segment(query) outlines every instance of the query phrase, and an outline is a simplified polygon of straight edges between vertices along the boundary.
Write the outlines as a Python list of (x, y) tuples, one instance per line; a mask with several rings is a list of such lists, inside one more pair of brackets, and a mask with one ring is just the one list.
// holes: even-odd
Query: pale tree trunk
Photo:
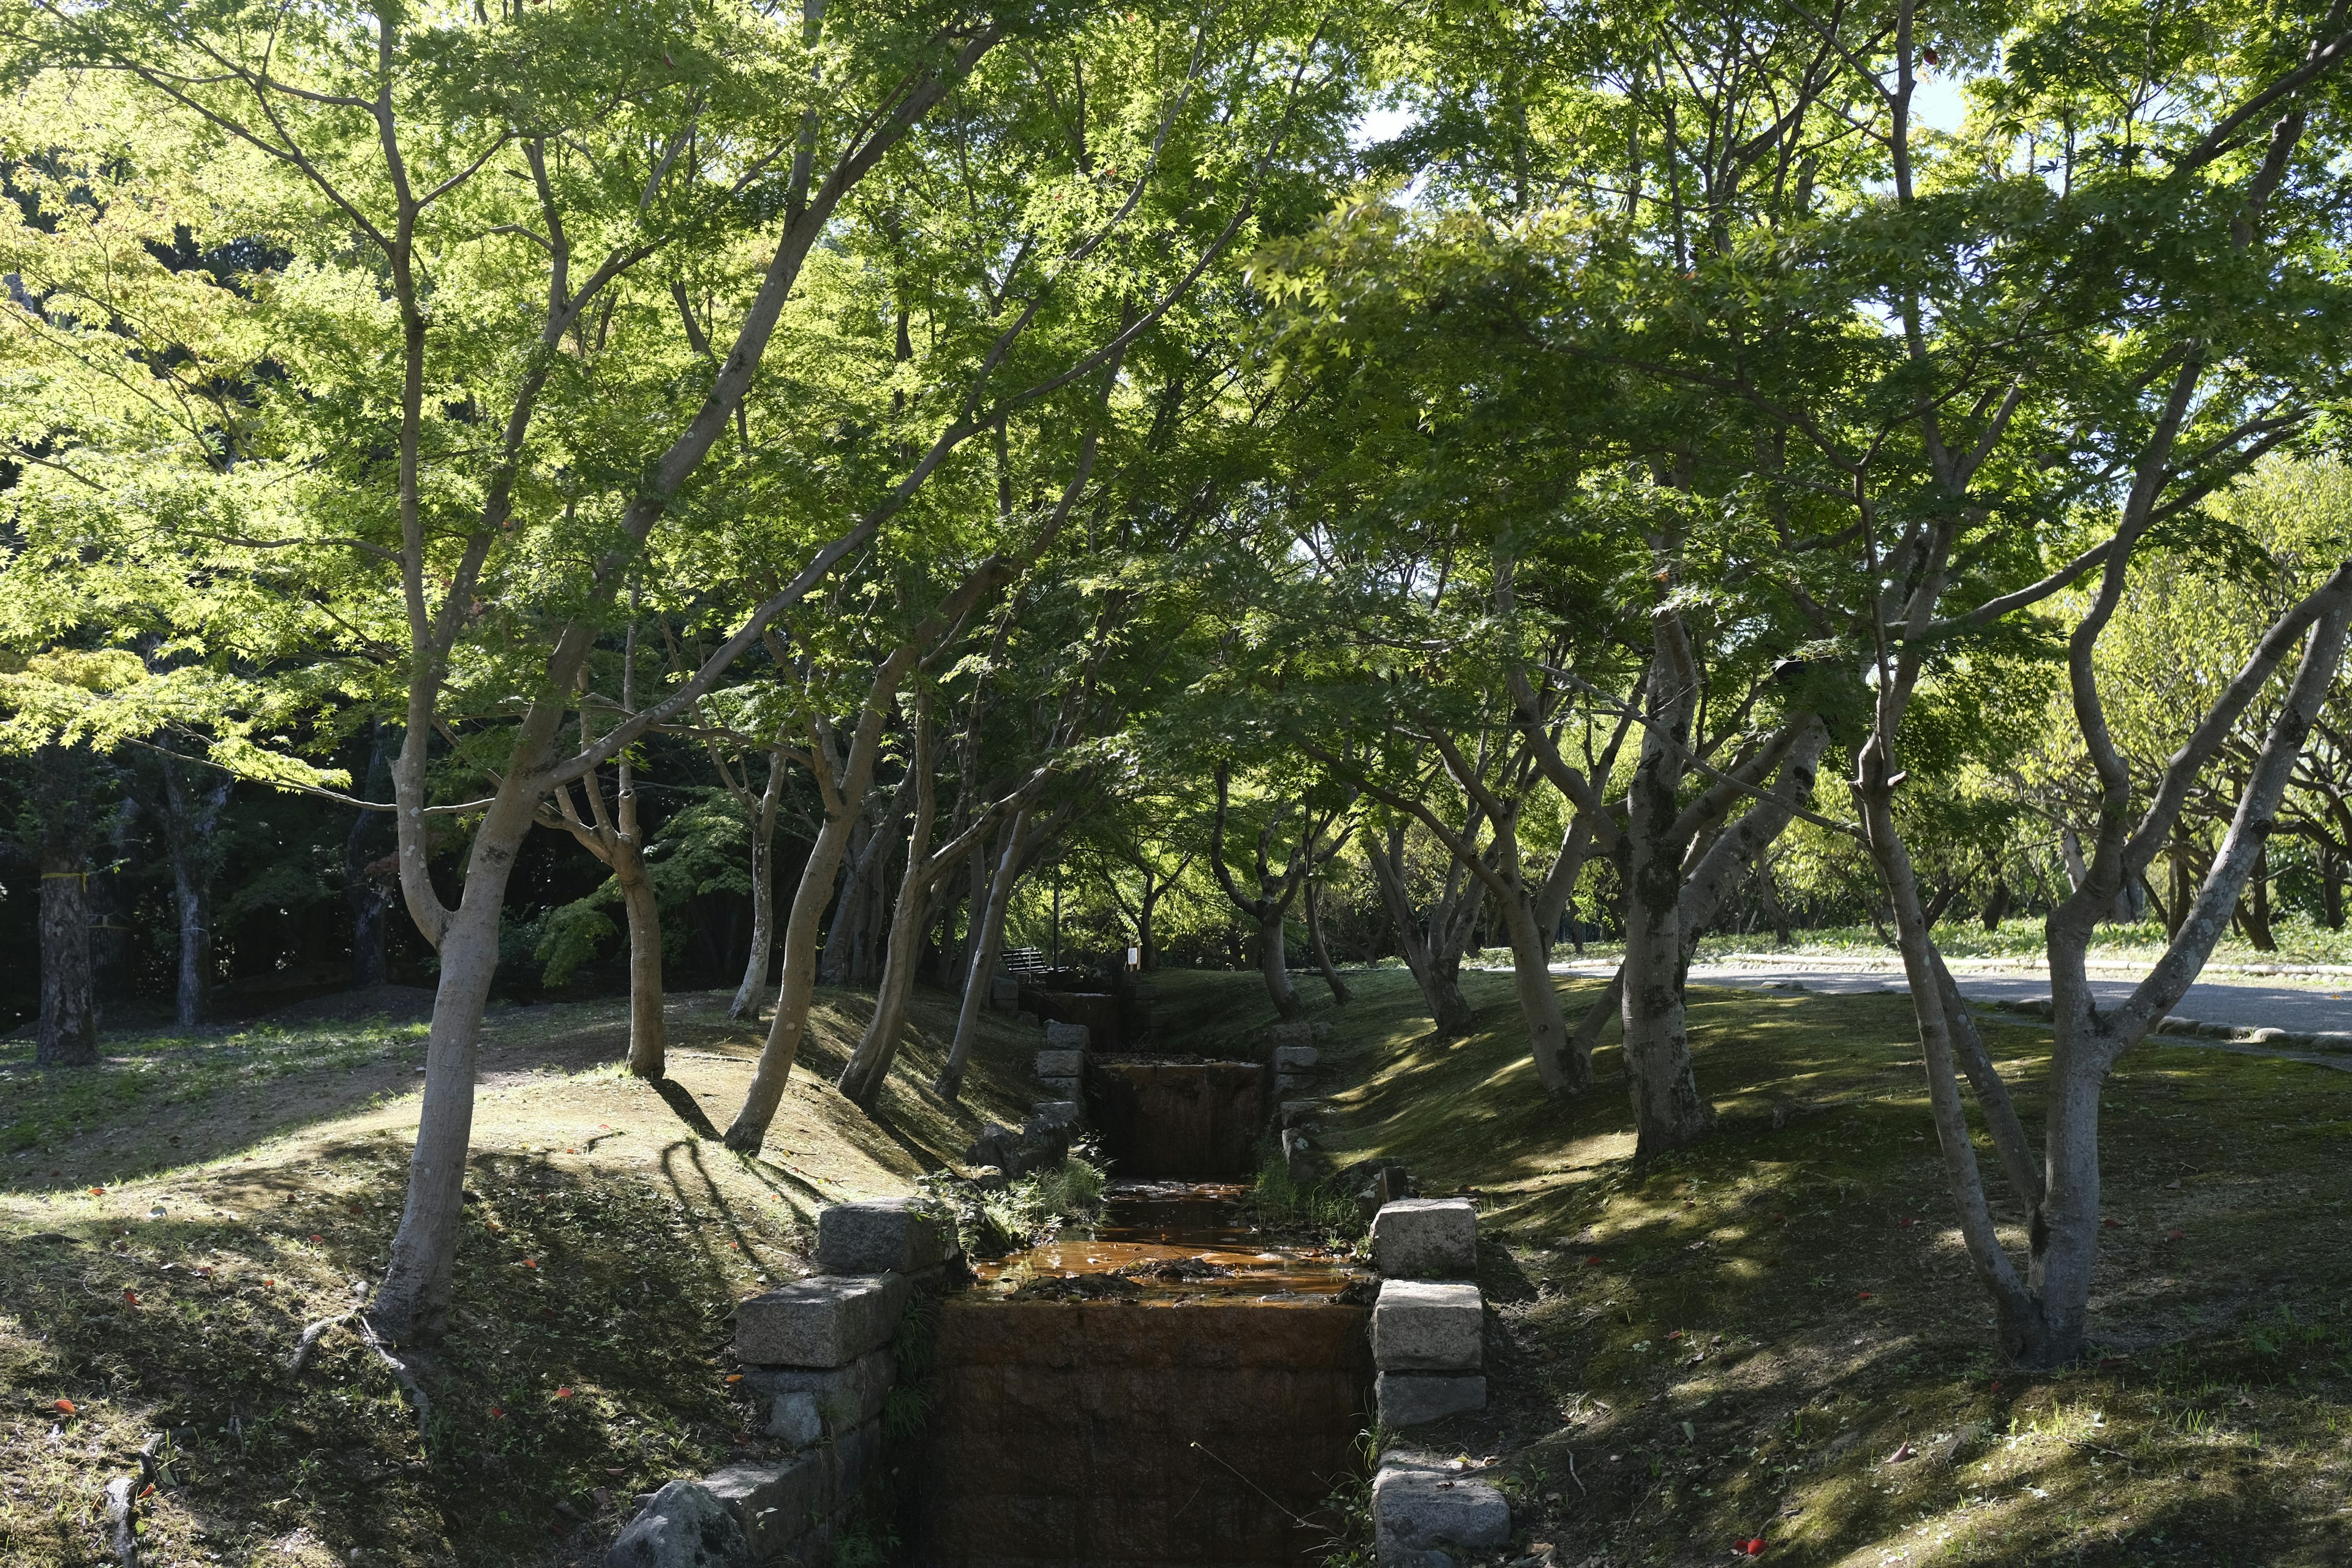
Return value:
[(166, 841), (173, 875), (178, 938), (175, 995), (175, 1024), (190, 1028), (203, 1022), (208, 1010), (213, 964), (211, 918), (212, 880), (217, 861), (216, 831), (229, 795), (231, 781), (227, 774), (217, 775), (206, 789), (196, 787), (185, 777), (183, 763), (168, 752), (162, 757)]
[(1574, 1056), (1557, 988), (1549, 975), (1549, 943), (1527, 899), (1505, 899), (1502, 910), (1513, 956), (1514, 988), (1530, 1038), (1530, 1047), (1541, 1079), (1558, 1081), (1561, 1087), (1549, 1092), (1580, 1092), (1591, 1082), (1591, 1055)]
[(936, 802), (931, 763), (929, 700), (928, 691), (918, 697), (914, 756), (909, 776), (917, 781), (913, 815), (906, 840), (907, 862), (890, 926), (874, 1012), (835, 1086), (851, 1101), (870, 1113), (877, 1104), (896, 1051), (914, 981), (918, 942), (929, 922), (932, 887), (948, 868), (932, 866), (928, 860)]
[[(394, 221), (377, 235), (403, 334), (397, 479), (398, 563), (408, 634), (404, 744), (393, 768), (401, 889), (409, 912), (442, 963), (407, 1198), (387, 1271), (369, 1310), (380, 1336), (396, 1343), (436, 1338), (446, 1324), (470, 1129), (480, 1020), (497, 964), (499, 914), (516, 856), (545, 793), (591, 773), (638, 737), (698, 703), (780, 613), (799, 601), (903, 505), (969, 432), (951, 426), (876, 507), (817, 551), (793, 579), (763, 601), (692, 676), (594, 747), (559, 763), (553, 751), (565, 704), (597, 637), (587, 621), (561, 626), (547, 650), (497, 787), (477, 827), (458, 907), (448, 909), (430, 883), (426, 827), (429, 745), (457, 640), (467, 625), (494, 549), (512, 522), (513, 478), (544, 374), (528, 374), (502, 420), (508, 442), (488, 469), (483, 503), (449, 572), (428, 568), (421, 481), (429, 328), (414, 242), (424, 199), (396, 182)], [(759, 285), (697, 411), (645, 458), (618, 518), (618, 550), (574, 538), (562, 543), (599, 550), (591, 592), (596, 615), (615, 597), (631, 550), (646, 543), (742, 405), (804, 259), (846, 195), (1002, 38), (986, 27), (933, 68), (891, 86), (891, 107), (856, 143), (856, 162), (835, 161), (821, 178), (813, 156), (796, 163), (791, 202)], [(619, 251), (577, 292), (552, 286), (541, 341), (557, 346), (626, 259)], [(803, 152), (813, 153), (819, 120), (814, 109), (802, 118)], [(823, 15), (814, 1), (804, 10), (803, 33), (814, 45)], [(395, 18), (379, 27), (383, 48), (394, 47)], [(560, 253), (552, 259), (559, 286), (567, 262)]]
[[(498, 965), (500, 910), (521, 840), (534, 821), (536, 797), (517, 789), (496, 796), (476, 832), (460, 900), (436, 931), (440, 971), (426, 1050), (425, 1087), (412, 1157), (407, 1196), (383, 1282), (371, 1302), (370, 1314), (383, 1336), (400, 1345), (436, 1340), (446, 1330), (457, 1242), (462, 1226), (462, 1193), (469, 1147), (481, 1020)], [(552, 737), (552, 721), (537, 736), (528, 718), (516, 752), (525, 763), (540, 763)], [(407, 744), (422, 750), (422, 726), (411, 725)]]
[(757, 800), (744, 799), (750, 822), (751, 874), (752, 908), (751, 944), (744, 973), (727, 1011), (730, 1020), (751, 1016), (766, 987), (775, 942), (774, 920), (774, 826), (788, 773), (788, 759), (781, 748), (771, 752), (767, 785)]
[(813, 732), (814, 772), (826, 816), (799, 880), (784, 933), (777, 1004), (753, 1079), (724, 1141), (740, 1153), (758, 1153), (783, 1096), (816, 987), (817, 938), (841, 864), (871, 784), (887, 715), (895, 710), (898, 687), (919, 655), (919, 647), (911, 643), (894, 650), (876, 671), (845, 756), (839, 752), (829, 726), (819, 724)]
[[(626, 1060), (632, 1075), (658, 1082), (666, 1074), (665, 992), (658, 901), (646, 855), (646, 842), (640, 818), (630, 752), (622, 749), (615, 763), (616, 789), (608, 806), (599, 774), (592, 770), (580, 783), (589, 808), (584, 816), (578, 810), (568, 784), (553, 792), (553, 809), (539, 807), (536, 817), (542, 825), (564, 831), (611, 871), (622, 897), (629, 947), (630, 1024)], [(634, 618), (625, 639), (620, 709), (625, 718), (634, 713), (634, 670), (636, 645)], [(580, 715), (582, 747), (589, 745), (585, 706)]]
[(1009, 905), (1024, 865), (1029, 813), (1024, 810), (1015, 811), (1003, 835), (1003, 847), (974, 925), (956, 1028), (949, 1055), (933, 1087), (941, 1100), (958, 1100), (977, 1037), (980, 1012), (986, 1006), (1002, 948)]
[(666, 1072), (665, 992), (661, 926), (656, 888), (641, 855), (632, 852), (615, 858), (614, 871), (621, 885), (629, 945), (630, 1020), (628, 1067), (635, 1076), (658, 1081)]

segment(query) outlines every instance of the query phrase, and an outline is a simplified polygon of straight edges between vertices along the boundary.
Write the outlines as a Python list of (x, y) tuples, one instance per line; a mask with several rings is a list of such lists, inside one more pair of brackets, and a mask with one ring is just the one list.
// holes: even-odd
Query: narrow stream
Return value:
[(1361, 1468), (1356, 1444), (1370, 1416), (1369, 1274), (1314, 1239), (1280, 1235), (1255, 1222), (1244, 1185), (1229, 1181), (1155, 1178), (1115, 1181), (1099, 1216), (1022, 1254), (975, 1265), (979, 1282), (941, 1300), (916, 1561), (927, 1568), (1257, 1568), (1313, 1562), (1337, 1526), (1328, 1500)]
[(1067, 1227), (1053, 1240), (1023, 1253), (977, 1265), (977, 1300), (1114, 1300), (1154, 1307), (1237, 1299), (1266, 1302), (1331, 1303), (1370, 1276), (1341, 1254), (1315, 1244), (1283, 1240), (1252, 1222), (1244, 1203), (1249, 1188), (1232, 1183), (1153, 1179), (1111, 1183), (1099, 1220)]

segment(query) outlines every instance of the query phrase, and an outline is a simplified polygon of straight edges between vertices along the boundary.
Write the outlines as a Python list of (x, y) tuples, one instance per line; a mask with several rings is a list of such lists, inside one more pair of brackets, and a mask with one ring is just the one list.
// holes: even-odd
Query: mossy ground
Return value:
[(139, 1448), (153, 1440), (169, 1476), (142, 1504), (144, 1564), (520, 1564), (596, 1561), (637, 1492), (744, 1453), (751, 1413), (728, 1384), (731, 1308), (743, 1294), (801, 1272), (819, 1202), (908, 1191), (917, 1173), (959, 1153), (982, 1119), (1023, 1114), (1034, 1032), (992, 1017), (959, 1111), (922, 1093), (952, 1017), (950, 998), (925, 995), (881, 1116), (868, 1119), (828, 1088), (871, 1005), (850, 994), (824, 993), (763, 1159), (740, 1160), (716, 1141), (748, 1080), (761, 1031), (723, 1018), (723, 994), (672, 998), (669, 1081), (646, 1085), (618, 1069), (626, 1025), (617, 1002), (496, 1012), (484, 1050), (454, 1325), (431, 1371), (436, 1416), (424, 1435), (381, 1363), (346, 1331), (330, 1333), (299, 1381), (285, 1371), (303, 1325), (346, 1309), (380, 1273), (404, 1191), (423, 1034), (421, 1026), (344, 1024), (107, 1041), (100, 1068), (37, 1073), (23, 1045), (0, 1047), (0, 1563), (50, 1568), (112, 1563), (100, 1520), (104, 1482), (140, 1470)]
[[(2185, 1046), (2146, 1046), (2126, 1057), (2104, 1098), (2105, 1241), (2095, 1293), (2095, 1356), (2063, 1373), (2021, 1375), (1997, 1363), (1987, 1308), (1950, 1221), (1906, 1000), (1725, 990), (1695, 991), (1692, 1024), (1699, 1082), (1725, 1114), (1725, 1131), (1696, 1150), (1635, 1173), (1618, 1048), (1603, 1044), (1593, 1094), (1564, 1104), (1540, 1095), (1504, 974), (1465, 977), (1484, 1028), (1465, 1040), (1435, 1042), (1405, 974), (1349, 975), (1357, 1002), (1335, 1010), (1318, 985), (1301, 991), (1333, 1030), (1325, 1042), (1330, 1157), (1403, 1159), (1429, 1194), (1470, 1190), (1480, 1201), (1493, 1407), (1422, 1436), (1444, 1450), (1498, 1458), (1522, 1524), (1517, 1553), (1564, 1563), (1721, 1563), (1739, 1542), (1765, 1538), (1769, 1561), (1794, 1563), (2340, 1563), (2352, 1561), (2352, 1235), (2345, 1157), (2352, 1149), (2352, 1073)], [(2033, 1127), (2047, 1034), (1989, 1020), (1987, 1037)], [(1986, 1152), (1999, 1215), (2017, 1219)], [(1562, 983), (1571, 1008), (1595, 987)]]

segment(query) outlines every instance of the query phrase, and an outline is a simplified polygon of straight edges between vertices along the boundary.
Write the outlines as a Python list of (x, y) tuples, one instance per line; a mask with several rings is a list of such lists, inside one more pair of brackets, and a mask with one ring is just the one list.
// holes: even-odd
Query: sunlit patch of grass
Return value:
[[(1489, 1413), (1423, 1436), (1454, 1450), (1504, 1456), (1526, 1534), (1624, 1563), (1720, 1561), (1734, 1541), (1764, 1536), (1781, 1563), (2138, 1563), (2150, 1560), (2315, 1565), (2352, 1561), (2339, 1497), (2352, 1472), (2352, 1225), (2334, 1129), (2352, 1116), (2352, 1080), (2300, 1064), (2158, 1044), (2128, 1054), (2103, 1095), (2106, 1183), (2091, 1363), (2058, 1374), (2016, 1374), (1995, 1356), (1988, 1308), (1960, 1247), (1929, 1123), (1914, 1022), (1906, 998), (1695, 988), (1690, 1016), (1699, 1085), (1727, 1113), (1724, 1130), (1695, 1149), (1633, 1171), (1619, 1053), (1604, 1046), (1593, 1094), (1561, 1103), (1536, 1093), (1507, 975), (1466, 975), (1480, 1028), (1465, 1041), (1433, 1042), (1408, 975), (1366, 974), (1353, 1008), (1330, 1010), (1330, 1157), (1402, 1159), (1429, 1192), (1475, 1191), (1482, 1212), (1482, 1280), (1505, 1347), (1489, 1363)], [(1989, 1019), (1984, 1033), (2032, 1129), (2045, 1072), (2046, 1031)], [(2002, 1232), (2021, 1252), (2023, 1229), (1980, 1131), (1978, 1142)], [(1597, 983), (1560, 981), (1571, 1019)]]

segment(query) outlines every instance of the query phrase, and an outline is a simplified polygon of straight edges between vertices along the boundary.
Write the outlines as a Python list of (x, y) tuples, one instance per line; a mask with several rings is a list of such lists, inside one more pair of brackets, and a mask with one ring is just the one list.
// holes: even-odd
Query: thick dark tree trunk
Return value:
[[(355, 990), (383, 984), (388, 981), (388, 890), (382, 878), (369, 873), (378, 858), (373, 854), (379, 826), (390, 826), (388, 815), (358, 809), (344, 839), (343, 869), (346, 902), (352, 931), (351, 984)], [(377, 799), (388, 786), (388, 767), (382, 724), (373, 729), (361, 790), (363, 798)]]
[(2010, 889), (2005, 880), (1997, 879), (1982, 909), (1980, 917), (1983, 929), (1989, 931), (1996, 931), (2008, 915), (2011, 900)]
[(37, 1067), (86, 1066), (96, 1062), (98, 1027), (92, 984), (88, 886), (90, 830), (89, 788), (90, 755), (84, 747), (43, 746), (35, 757), (34, 799), (40, 832), (36, 859), (40, 881), (37, 921), (40, 963), (40, 1009), (36, 1043)]
[[(1382, 902), (1392, 924), (1402, 955), (1428, 1006), (1437, 1035), (1448, 1038), (1467, 1035), (1475, 1026), (1475, 1014), (1459, 987), (1460, 942), (1450, 938), (1444, 900), (1425, 924), (1412, 908), (1405, 879), (1404, 829), (1401, 822), (1387, 833), (1385, 848), (1377, 836), (1366, 835), (1365, 846)], [(1453, 872), (1458, 880), (1464, 874), (1457, 866)]]
[(68, 842), (46, 847), (39, 859), (40, 883), (38, 922), (41, 969), (40, 1010), (36, 1046), (37, 1067), (91, 1066), (99, 1058), (89, 950), (86, 853)]
[(2243, 902), (2243, 922), (2250, 943), (2260, 952), (2275, 952), (2277, 945), (2272, 924), (2272, 911), (2269, 892), (2270, 874), (2266, 841), (2258, 853)]
[(1303, 1010), (1289, 973), (1284, 931), (1285, 921), (1283, 910), (1277, 905), (1269, 915), (1261, 913), (1257, 933), (1258, 966), (1277, 1015), (1286, 1021), (1297, 1018)]

